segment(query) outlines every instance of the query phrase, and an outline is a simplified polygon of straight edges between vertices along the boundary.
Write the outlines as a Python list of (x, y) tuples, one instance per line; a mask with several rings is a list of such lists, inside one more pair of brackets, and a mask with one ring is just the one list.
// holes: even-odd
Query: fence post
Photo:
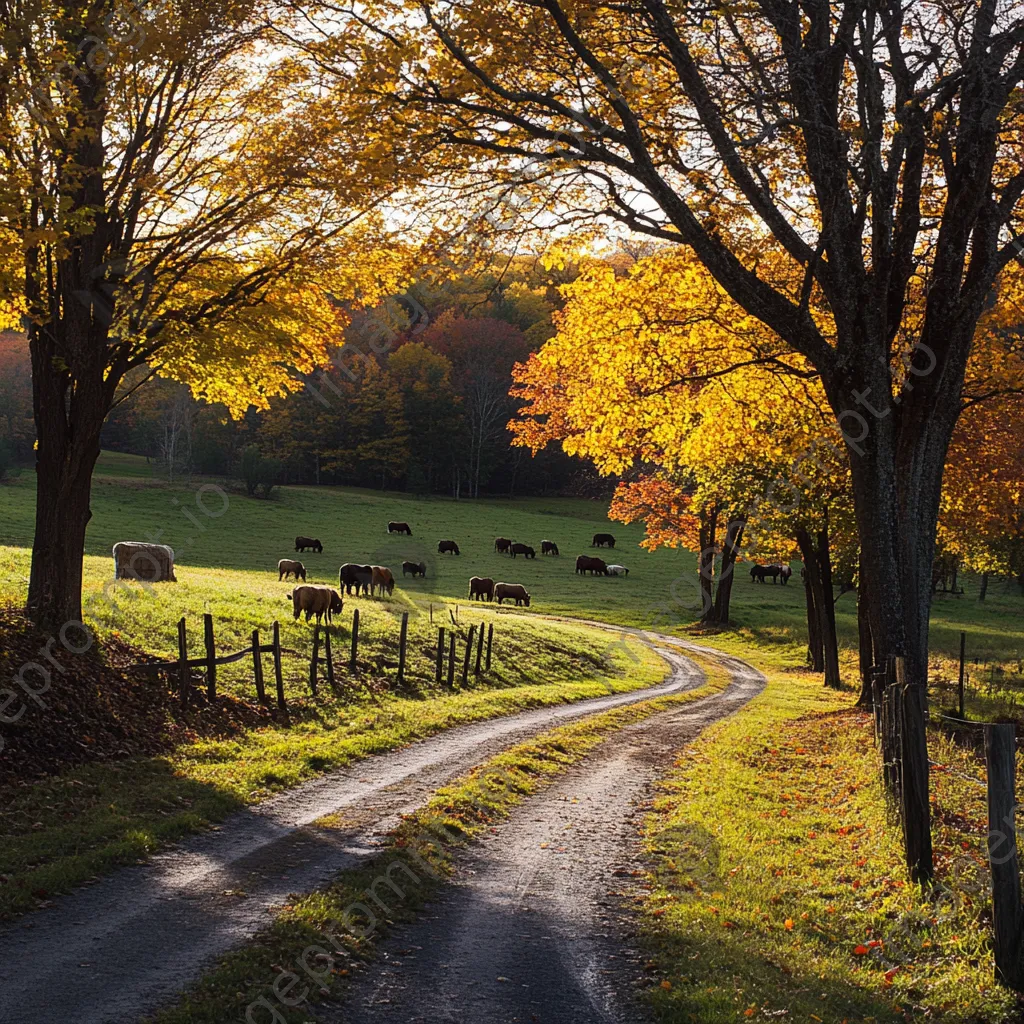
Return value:
[(409, 612), (403, 612), (401, 621), (399, 649), (398, 684), (400, 686), (404, 685), (404, 675), (406, 658), (407, 638)]
[(319, 654), (319, 623), (314, 625), (313, 643), (309, 676), (309, 682), (311, 693), (315, 696), (317, 693), (317, 681)]
[(332, 651), (330, 633), (330, 627), (324, 626), (324, 640), (325, 656), (328, 680), (329, 684), (334, 692), (336, 690)]
[(906, 675), (906, 660), (901, 657), (896, 659), (896, 670), (901, 709), (899, 718), (901, 763), (900, 768), (901, 802), (907, 867), (914, 882), (922, 883), (932, 879), (934, 872), (930, 819), (929, 786), (929, 770), (926, 728), (926, 711), (927, 691), (923, 682), (908, 682)]
[(189, 673), (186, 628), (186, 621), (183, 615), (178, 623), (179, 674), (180, 696), (181, 706), (187, 706), (189, 697)]
[(1021, 890), (1015, 829), (1015, 759), (1016, 751), (1015, 728), (1013, 724), (992, 724), (985, 727), (985, 746), (988, 769), (988, 813), (989, 817), (988, 850), (990, 864), (993, 914), (995, 973), (997, 981), (1018, 992), (1024, 990), (1024, 961), (1022, 945), (1024, 914), (1021, 904)]
[(484, 627), (482, 622), (479, 627), (479, 632), (477, 644), (477, 649), (475, 663), (475, 676), (479, 677), (481, 673), (481, 666), (484, 642)]
[(357, 607), (353, 614), (353, 621), (351, 639), (351, 650), (349, 664), (349, 672), (355, 674), (357, 667), (357, 655), (359, 628), (359, 610)]
[(959, 715), (961, 719), (965, 718), (965, 661), (966, 639), (966, 632), (961, 631), (960, 638), (959, 667), (958, 686), (959, 708)]
[(445, 632), (444, 627), (439, 627), (438, 635), (435, 670), (435, 683), (440, 684), (442, 680), (444, 653), (444, 636)]
[(262, 662), (260, 650), (259, 629), (254, 629), (252, 635), (252, 651), (255, 682), (258, 699), (261, 704), (267, 704), (264, 682)]
[(476, 625), (470, 625), (462, 672), (462, 686), (465, 687), (468, 681), (468, 672), (473, 650)]
[(273, 623), (273, 655), (276, 690), (278, 708), (282, 711), (286, 711), (286, 702), (284, 692), (281, 654), (280, 631), (279, 623), (276, 619)]
[(212, 614), (204, 612), (204, 639), (207, 664), (206, 672), (207, 678), (207, 697), (212, 704), (216, 699), (216, 659), (213, 620)]
[(447, 685), (449, 689), (453, 689), (454, 685), (455, 662), (456, 644), (456, 637), (453, 631), (449, 638), (449, 653), (447, 679)]
[(488, 627), (487, 643), (485, 667), (489, 673), (491, 666), (491, 658), (493, 634), (493, 622)]

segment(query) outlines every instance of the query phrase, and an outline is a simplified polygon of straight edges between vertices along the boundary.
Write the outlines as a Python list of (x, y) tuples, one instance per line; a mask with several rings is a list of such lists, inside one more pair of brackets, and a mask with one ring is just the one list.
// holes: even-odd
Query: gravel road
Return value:
[(381, 959), (357, 981), (341, 1006), (317, 1013), (317, 1019), (332, 1024), (579, 1024), (637, 1024), (645, 1014), (632, 995), (640, 971), (639, 954), (631, 948), (627, 913), (618, 897), (637, 858), (636, 820), (655, 783), (671, 767), (675, 754), (710, 723), (731, 713), (761, 690), (764, 677), (741, 661), (720, 657), (734, 678), (728, 690), (617, 731), (552, 786), (522, 804), (460, 867), (455, 881), (416, 923), (400, 929), (380, 945)]
[[(338, 871), (355, 867), (376, 853), (376, 842), (405, 814), (417, 808), (438, 788), (510, 745), (570, 720), (650, 698), (691, 689), (701, 681), (700, 671), (673, 648), (688, 646), (673, 638), (645, 634), (673, 665), (669, 678), (657, 687), (537, 710), (454, 729), (395, 752), (362, 761), (346, 770), (336, 771), (232, 816), (217, 830), (190, 839), (136, 867), (123, 869), (0, 931), (0, 1023), (39, 1024), (67, 1021), (83, 1024), (124, 1024), (168, 1002), (220, 955), (270, 923), (274, 908), (286, 902), (289, 894), (322, 886)], [(319, 829), (313, 824), (320, 816), (343, 811), (351, 829)], [(731, 688), (734, 700), (750, 690)], [(744, 663), (735, 661), (735, 671), (748, 671)]]

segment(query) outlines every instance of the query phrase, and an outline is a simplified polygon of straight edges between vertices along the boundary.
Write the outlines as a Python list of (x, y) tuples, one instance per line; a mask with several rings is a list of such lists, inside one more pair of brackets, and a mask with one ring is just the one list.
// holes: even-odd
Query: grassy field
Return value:
[[(188, 600), (193, 604), (209, 584), (218, 590), (217, 601), (230, 601), (233, 590), (244, 585), (259, 601), (262, 626), (285, 611), (277, 606), (288, 590), (272, 574), (278, 558), (293, 556), (293, 537), (300, 533), (321, 538), (325, 553), (303, 555), (312, 582), (336, 582), (338, 566), (346, 560), (388, 565), (398, 571), (403, 559), (428, 562), (427, 579), (400, 579), (391, 611), (415, 607), (429, 613), (429, 603), (463, 601), (472, 574), (525, 584), (533, 595), (533, 612), (594, 617), (625, 625), (671, 630), (692, 623), (699, 609), (693, 555), (684, 551), (646, 552), (639, 548), (643, 527), (609, 522), (602, 502), (551, 498), (457, 502), (442, 498), (419, 499), (367, 490), (303, 487), (281, 488), (270, 501), (249, 498), (210, 481), (170, 486), (154, 476), (142, 458), (105, 452), (97, 469), (87, 543), (87, 589), (98, 592), (111, 575), (110, 547), (119, 539), (158, 540), (175, 548), (181, 583), (177, 589), (197, 588)], [(977, 677), (987, 662), (1014, 663), (1024, 658), (1024, 601), (1015, 585), (995, 581), (984, 604), (977, 602), (975, 581), (969, 579), (965, 597), (937, 596), (932, 618), (932, 646), (936, 655), (950, 657), (957, 653), (960, 629), (968, 630), (970, 659), (978, 661)], [(796, 582), (786, 587), (752, 584), (741, 566), (733, 598), (734, 619), (746, 642), (801, 653), (805, 641), (803, 588)], [(27, 584), (34, 504), (33, 475), (24, 472), (18, 480), (0, 487), (0, 599), (20, 600)], [(589, 552), (593, 533), (611, 531), (619, 542), (608, 558), (631, 568), (628, 578), (581, 577), (572, 572), (575, 555)], [(558, 542), (561, 558), (509, 559), (492, 551), (495, 536), (508, 536), (539, 548), (542, 538)], [(166, 651), (180, 602), (165, 588), (156, 588), (167, 608), (158, 645), (151, 631), (146, 640), (154, 650)], [(856, 640), (855, 595), (839, 597), (836, 614), (842, 641), (852, 646)], [(387, 536), (386, 523), (393, 518), (411, 523), (414, 537)], [(461, 547), (462, 557), (436, 554), (439, 539), (455, 539)], [(124, 628), (142, 628), (125, 609)], [(211, 570), (229, 570), (247, 575), (219, 576)], [(115, 629), (117, 614), (102, 620)]]

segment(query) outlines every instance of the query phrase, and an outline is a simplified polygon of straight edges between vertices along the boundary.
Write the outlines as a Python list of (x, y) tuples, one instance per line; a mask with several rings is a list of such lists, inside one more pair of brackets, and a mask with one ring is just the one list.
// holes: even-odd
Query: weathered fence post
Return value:
[(463, 666), (461, 679), (463, 688), (467, 685), (469, 668), (474, 646), (475, 633), (476, 625), (470, 625)]
[(1016, 991), (1024, 991), (1024, 941), (1024, 912), (1021, 905), (1021, 889), (1015, 828), (1015, 759), (1016, 751), (1015, 728), (1013, 724), (992, 724), (985, 727), (985, 746), (988, 769), (988, 812), (989, 818), (988, 847), (991, 875), (995, 971), (996, 980)]
[(212, 614), (204, 612), (204, 640), (206, 657), (207, 695), (208, 699), (212, 704), (216, 699), (216, 658), (213, 619)]
[(896, 659), (896, 673), (902, 713), (899, 717), (901, 763), (900, 768), (901, 802), (907, 867), (913, 881), (923, 883), (932, 878), (934, 871), (930, 823), (929, 778), (926, 725), (927, 707), (927, 692), (925, 682), (908, 682), (906, 675), (906, 660), (901, 657)]
[(252, 635), (252, 648), (253, 664), (255, 683), (258, 699), (261, 704), (267, 704), (264, 682), (259, 636), (259, 629), (254, 629)]
[(439, 627), (438, 635), (435, 670), (435, 683), (440, 684), (442, 680), (444, 653), (444, 636), (445, 632), (444, 627)]
[(477, 644), (477, 649), (475, 663), (475, 676), (479, 677), (481, 673), (481, 667), (484, 642), (484, 626), (482, 622), (479, 628), (479, 632)]
[(359, 610), (355, 609), (353, 615), (353, 620), (351, 638), (351, 650), (349, 664), (349, 669), (350, 673), (355, 673), (357, 666), (357, 657), (359, 626)]
[(961, 719), (965, 718), (965, 662), (966, 640), (966, 632), (961, 631), (960, 638), (959, 666), (958, 685), (958, 699), (959, 715)]
[(190, 679), (189, 674), (186, 628), (186, 621), (184, 615), (178, 622), (179, 675), (180, 701), (183, 707), (188, 704)]
[(447, 685), (449, 689), (453, 689), (454, 685), (455, 662), (456, 644), (456, 636), (454, 631), (450, 634), (449, 641), (449, 653), (447, 679)]
[(329, 627), (325, 626), (324, 633), (325, 661), (326, 659), (327, 675), (329, 684), (333, 690), (336, 690), (332, 651)]
[(286, 702), (284, 692), (281, 654), (280, 631), (279, 623), (276, 619), (273, 623), (273, 655), (276, 690), (278, 708), (282, 711), (286, 711)]
[(493, 634), (493, 622), (488, 627), (487, 644), (485, 665), (486, 669), (489, 673), (491, 666), (491, 658)]
[(401, 621), (399, 649), (398, 684), (400, 686), (404, 685), (404, 677), (406, 657), (407, 639), (409, 612), (403, 612)]
[(311, 693), (315, 696), (317, 693), (317, 683), (319, 652), (319, 623), (314, 625), (313, 643), (309, 675), (309, 682)]

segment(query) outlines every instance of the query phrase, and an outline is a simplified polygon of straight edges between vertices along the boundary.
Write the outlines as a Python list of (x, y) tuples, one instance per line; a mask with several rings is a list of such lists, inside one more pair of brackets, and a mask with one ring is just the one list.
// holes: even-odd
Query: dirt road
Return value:
[(710, 723), (732, 712), (762, 689), (762, 676), (741, 662), (728, 659), (734, 682), (725, 692), (667, 712), (612, 734), (585, 760), (521, 806), (460, 868), (456, 881), (416, 924), (401, 929), (381, 946), (382, 959), (361, 978), (341, 1008), (317, 1013), (317, 1020), (347, 1024), (635, 1024), (644, 1017), (631, 992), (640, 971), (618, 893), (628, 886), (628, 867), (636, 861), (636, 818), (654, 783), (671, 766), (675, 753)]
[[(529, 712), (451, 730), (399, 751), (362, 761), (348, 770), (334, 772), (229, 818), (218, 831), (191, 838), (142, 866), (122, 870), (89, 887), (57, 900), (52, 908), (26, 917), (0, 933), (0, 1021), (21, 1024), (51, 1024), (56, 1021), (96, 1024), (131, 1022), (171, 999), (218, 956), (269, 924), (274, 908), (286, 902), (289, 893), (307, 891), (327, 882), (338, 871), (357, 866), (374, 855), (376, 838), (394, 826), (400, 815), (420, 807), (433, 791), (504, 748), (537, 733), (582, 716), (699, 685), (701, 672), (675, 650), (664, 650), (673, 670), (664, 684), (644, 690)], [(354, 823), (350, 830), (320, 829), (313, 824), (319, 817), (341, 811)], [(649, 635), (656, 648), (675, 639)], [(735, 671), (748, 671), (741, 661)]]

